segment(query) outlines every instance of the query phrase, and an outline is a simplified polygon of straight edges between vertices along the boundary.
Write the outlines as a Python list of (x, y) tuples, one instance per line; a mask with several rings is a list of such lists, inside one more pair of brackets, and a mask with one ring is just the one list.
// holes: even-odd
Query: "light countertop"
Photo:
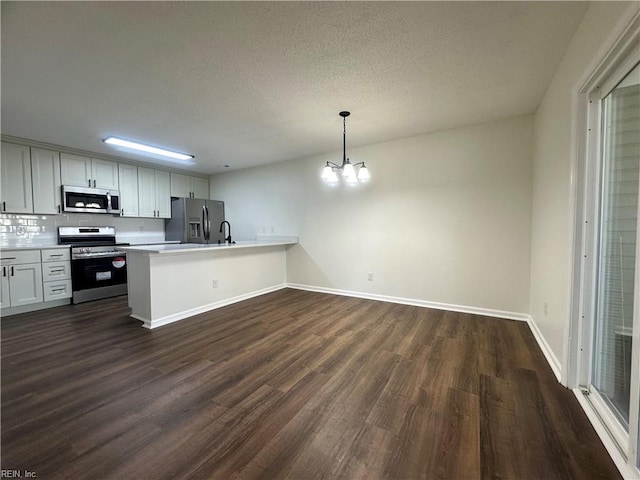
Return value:
[(178, 254), (208, 251), (229, 250), (234, 250), (246, 248), (266, 247), (275, 246), (284, 246), (298, 243), (298, 239), (293, 239), (270, 240), (246, 241), (241, 241), (231, 244), (196, 244), (192, 243), (180, 244), (167, 244), (140, 246), (121, 247), (128, 252), (135, 252), (159, 254)]
[(24, 245), (19, 245), (1, 246), (0, 249), (5, 251), (14, 250), (38, 250), (53, 249), (66, 248), (70, 248), (70, 245), (47, 244), (22, 244)]

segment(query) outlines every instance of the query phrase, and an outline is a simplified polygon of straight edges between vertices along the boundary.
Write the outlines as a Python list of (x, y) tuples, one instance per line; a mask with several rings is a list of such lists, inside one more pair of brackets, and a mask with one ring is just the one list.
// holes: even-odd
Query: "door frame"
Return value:
[[(594, 293), (597, 271), (596, 259), (592, 254), (597, 251), (600, 190), (601, 141), (600, 128), (602, 116), (600, 101), (640, 60), (640, 11), (636, 10), (625, 24), (616, 30), (593, 65), (580, 80), (573, 99), (574, 116), (572, 126), (573, 142), (571, 164), (571, 222), (573, 229), (570, 241), (571, 261), (571, 290), (569, 311), (570, 317), (566, 334), (566, 349), (561, 380), (564, 385), (573, 389), (592, 422), (599, 422), (595, 427), (607, 449), (619, 468), (637, 476), (633, 470), (638, 463), (640, 382), (632, 384), (630, 421), (629, 431), (615, 428), (617, 424), (599, 413), (597, 395), (586, 395), (592, 374), (591, 351), (593, 344), (593, 318), (595, 303)], [(632, 378), (640, 378), (640, 255), (636, 255), (634, 325), (632, 368)]]

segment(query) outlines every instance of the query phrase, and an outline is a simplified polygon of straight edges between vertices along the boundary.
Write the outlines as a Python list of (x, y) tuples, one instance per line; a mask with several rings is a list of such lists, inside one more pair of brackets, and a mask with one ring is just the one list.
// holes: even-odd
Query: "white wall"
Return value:
[[(628, 10), (630, 4), (621, 2), (593, 3), (587, 11), (535, 115), (534, 128), (533, 198), (530, 312), (534, 321), (551, 350), (561, 371), (567, 345), (567, 332), (569, 321), (572, 225), (571, 195), (571, 155), (574, 139), (572, 132), (573, 101), (580, 86), (578, 82), (593, 64), (599, 50), (616, 25)], [(548, 304), (547, 314), (544, 313), (544, 303)]]
[[(352, 187), (344, 185), (330, 187), (319, 179), (325, 160), (340, 161), (342, 152), (211, 176), (211, 197), (226, 201), (226, 214), (233, 226), (234, 238), (251, 239), (257, 234), (300, 234), (300, 244), (287, 251), (287, 282), (311, 286), (520, 313), (528, 313), (531, 199), (532, 116), (524, 116), (480, 125), (455, 129), (348, 150), (352, 162), (366, 161), (373, 178), (369, 184)], [(374, 282), (367, 281), (368, 271), (374, 274)]]

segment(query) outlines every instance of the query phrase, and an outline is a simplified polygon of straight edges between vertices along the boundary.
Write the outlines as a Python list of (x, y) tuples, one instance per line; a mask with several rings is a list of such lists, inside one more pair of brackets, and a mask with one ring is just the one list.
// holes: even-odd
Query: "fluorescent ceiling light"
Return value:
[(137, 150), (153, 154), (167, 157), (180, 160), (191, 160), (195, 156), (176, 152), (143, 144), (111, 136), (104, 139), (104, 143), (120, 146)]

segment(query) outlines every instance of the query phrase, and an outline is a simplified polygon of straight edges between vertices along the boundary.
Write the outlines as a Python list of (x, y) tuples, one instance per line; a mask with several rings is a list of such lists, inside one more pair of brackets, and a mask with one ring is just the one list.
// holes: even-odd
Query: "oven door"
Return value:
[(73, 258), (71, 262), (72, 270), (72, 280), (73, 302), (78, 303), (86, 301), (127, 294), (127, 280), (126, 255), (106, 256)]

